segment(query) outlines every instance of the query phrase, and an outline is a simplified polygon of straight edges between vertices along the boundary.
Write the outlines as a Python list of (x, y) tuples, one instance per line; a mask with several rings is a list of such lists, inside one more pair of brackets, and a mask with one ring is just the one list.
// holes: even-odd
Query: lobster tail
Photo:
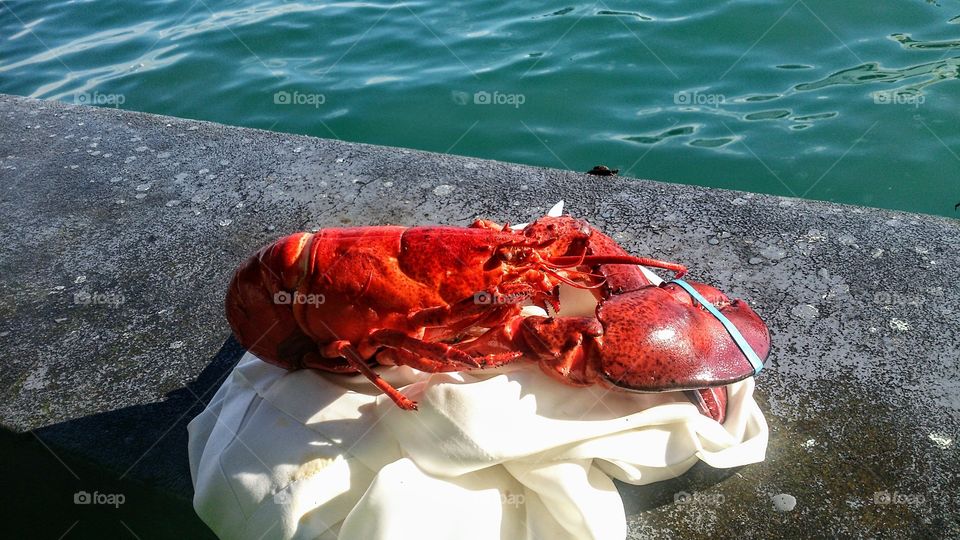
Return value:
[(288, 369), (303, 367), (304, 357), (317, 349), (315, 342), (302, 332), (295, 319), (292, 307), (298, 286), (304, 273), (306, 259), (300, 256), (313, 236), (306, 233), (296, 233), (264, 247), (244, 262), (237, 270), (230, 284), (225, 305), (226, 316), (235, 336), (242, 346), (263, 360)]

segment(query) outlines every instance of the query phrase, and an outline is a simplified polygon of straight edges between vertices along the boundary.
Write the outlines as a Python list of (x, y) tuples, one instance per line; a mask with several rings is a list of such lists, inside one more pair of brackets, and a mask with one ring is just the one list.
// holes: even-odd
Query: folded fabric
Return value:
[(627, 535), (623, 504), (611, 478), (634, 484), (645, 484), (681, 475), (699, 459), (715, 467), (735, 467), (764, 459), (769, 430), (753, 396), (753, 378), (729, 386), (728, 415), (723, 426), (701, 414), (681, 393), (642, 394), (612, 391), (599, 386), (580, 388), (562, 384), (542, 373), (535, 363), (520, 361), (496, 370), (427, 374), (404, 367), (381, 368), (380, 374), (420, 404), (419, 411), (402, 411), (361, 376), (344, 376), (308, 370), (289, 372), (246, 354), (203, 412), (189, 424), (189, 453), (197, 514), (222, 538), (467, 539), (622, 539)]

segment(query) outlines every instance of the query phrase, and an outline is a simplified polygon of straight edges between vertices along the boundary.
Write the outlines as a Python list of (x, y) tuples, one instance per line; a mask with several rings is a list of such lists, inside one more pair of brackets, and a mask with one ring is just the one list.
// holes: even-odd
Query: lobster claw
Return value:
[[(678, 280), (658, 287), (652, 286), (610, 297), (598, 306), (597, 315), (604, 328), (604, 345), (601, 349), (603, 376), (610, 384), (629, 390), (647, 392), (679, 390), (696, 390), (726, 385), (756, 374), (769, 353), (770, 339), (766, 326), (753, 310), (742, 300), (732, 300), (713, 287), (699, 283), (687, 284)], [(715, 316), (694, 294), (709, 302), (722, 316)], [(739, 333), (746, 344), (739, 344), (732, 333)], [(722, 322), (724, 318), (734, 327), (732, 331)], [(683, 286), (692, 288), (696, 293), (689, 292)]]

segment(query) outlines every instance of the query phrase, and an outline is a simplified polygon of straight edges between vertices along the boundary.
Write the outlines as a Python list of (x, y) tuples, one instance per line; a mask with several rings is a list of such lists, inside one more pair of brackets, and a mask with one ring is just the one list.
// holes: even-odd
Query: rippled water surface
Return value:
[(602, 163), (632, 176), (908, 210), (959, 217), (954, 205), (960, 201), (960, 82), (960, 2), (904, 0), (894, 2), (821, 0), (709, 2), (650, 1), (548, 2), (314, 2), (239, 0), (157, 0), (138, 2), (4, 0), (0, 5), (0, 92), (103, 105), (346, 140), (415, 148), (578, 170)]

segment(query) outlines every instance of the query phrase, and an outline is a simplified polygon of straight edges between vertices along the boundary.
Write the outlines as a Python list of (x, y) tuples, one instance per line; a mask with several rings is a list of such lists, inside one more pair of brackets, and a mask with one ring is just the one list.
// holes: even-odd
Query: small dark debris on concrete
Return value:
[(590, 170), (585, 173), (588, 174), (598, 176), (613, 176), (618, 175), (619, 169), (610, 169), (604, 165), (597, 165)]

